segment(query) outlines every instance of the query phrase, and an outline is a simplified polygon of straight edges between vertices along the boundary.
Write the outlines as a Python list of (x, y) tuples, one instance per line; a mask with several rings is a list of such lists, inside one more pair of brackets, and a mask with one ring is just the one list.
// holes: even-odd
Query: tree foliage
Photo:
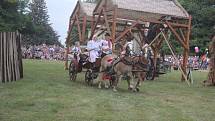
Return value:
[(24, 40), (22, 44), (28, 45), (32, 45), (36, 44), (36, 45), (44, 43), (49, 44), (56, 44), (61, 45), (61, 43), (57, 40), (59, 40), (59, 36), (58, 35), (54, 30), (49, 23), (49, 17), (48, 12), (45, 1), (43, 0), (32, 0), (31, 4), (28, 0), (1, 0), (0, 3), (0, 31), (15, 31), (19, 30), (23, 35)]
[[(194, 49), (196, 46), (200, 48), (202, 54), (208, 46), (211, 40), (211, 36), (214, 34), (215, 34), (213, 27), (215, 26), (215, 0), (179, 0), (179, 1), (182, 5), (188, 12), (192, 17), (192, 31), (190, 41), (190, 47), (191, 53), (194, 53)], [(180, 44), (177, 43), (179, 42), (173, 41), (174, 39), (172, 36), (170, 40), (176, 51), (176, 52), (181, 54), (183, 52)], [(165, 44), (163, 48), (163, 51), (164, 49), (165, 53), (170, 54), (170, 52), (167, 46)]]
[(211, 39), (212, 34), (214, 34), (213, 26), (215, 26), (215, 0), (181, 0), (182, 5), (183, 5), (190, 15), (192, 15), (192, 26), (191, 43), (191, 47), (198, 46), (202, 49), (206, 48)]

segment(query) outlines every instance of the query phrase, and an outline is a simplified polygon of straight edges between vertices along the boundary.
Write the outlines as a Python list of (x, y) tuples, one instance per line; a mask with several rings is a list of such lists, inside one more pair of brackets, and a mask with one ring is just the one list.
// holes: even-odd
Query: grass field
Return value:
[(120, 82), (120, 88), (118, 92), (113, 92), (112, 90), (100, 89), (93, 87), (86, 86), (83, 82), (83, 77), (80, 75), (77, 82), (72, 82), (68, 80), (67, 72), (63, 70), (63, 63), (61, 62), (38, 61), (32, 60), (24, 60), (24, 79), (16, 82), (4, 84), (0, 84), (0, 121), (211, 121), (215, 120), (214, 116), (215, 112), (215, 87), (203, 87), (200, 82), (206, 78), (207, 74), (202, 72), (193, 72), (194, 80), (194, 84), (192, 87), (188, 87), (186, 83), (180, 83), (180, 75), (177, 71), (162, 76), (158, 79), (154, 81), (147, 81), (143, 84), (139, 93), (135, 93), (127, 91), (127, 86), (125, 82)]

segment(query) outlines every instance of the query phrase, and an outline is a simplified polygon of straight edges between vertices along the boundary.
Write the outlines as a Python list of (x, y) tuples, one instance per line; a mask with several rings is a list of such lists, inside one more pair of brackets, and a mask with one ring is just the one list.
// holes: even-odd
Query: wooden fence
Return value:
[(15, 81), (21, 79), (19, 78), (23, 78), (23, 67), (22, 62), (21, 45), (21, 35), (17, 32), (0, 32), (0, 83), (3, 82), (3, 83)]

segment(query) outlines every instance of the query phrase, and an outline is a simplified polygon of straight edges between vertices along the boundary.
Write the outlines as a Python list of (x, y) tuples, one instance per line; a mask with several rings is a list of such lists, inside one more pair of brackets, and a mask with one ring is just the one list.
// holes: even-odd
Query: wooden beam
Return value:
[[(189, 16), (188, 25), (189, 26), (187, 30), (186, 36), (185, 43), (188, 48), (184, 48), (183, 59), (183, 66), (182, 64), (183, 67), (182, 68), (184, 73), (187, 74), (186, 70), (187, 72), (187, 66), (189, 55), (189, 50), (190, 52), (189, 45), (190, 36), (191, 30), (191, 26), (192, 18), (193, 17)], [(182, 80), (181, 78), (182, 81), (186, 80), (182, 75)]]
[(108, 33), (111, 34), (110, 26), (107, 18), (106, 8), (104, 8), (104, 15), (105, 23)]
[[(163, 36), (165, 41), (169, 48), (173, 56), (174, 60), (178, 63), (180, 63), (179, 59), (177, 58), (173, 50), (171, 45), (167, 39), (164, 33), (162, 32), (161, 32)], [(187, 76), (185, 72), (184, 74), (184, 72), (180, 65), (179, 64), (179, 69), (182, 73), (182, 75), (185, 79), (188, 85), (190, 86), (190, 84), (188, 80), (187, 81)]]
[(69, 42), (72, 31), (73, 28), (76, 21), (76, 19), (71, 23), (73, 24), (69, 25), (68, 32), (66, 33), (68, 33), (66, 41), (66, 44), (70, 43)]
[(181, 39), (181, 38), (172, 26), (170, 25), (168, 21), (166, 21), (166, 23), (175, 36), (177, 41), (185, 48), (187, 49), (188, 48), (184, 41), (184, 40)]
[(93, 36), (97, 25), (98, 25), (98, 23), (100, 20), (101, 16), (103, 12), (103, 8), (102, 8), (96, 21), (94, 25), (93, 26), (91, 33), (90, 39), (92, 39)]
[(186, 40), (186, 39), (183, 32), (181, 28), (179, 28), (180, 33), (182, 38), (184, 39), (182, 40)]
[(124, 30), (115, 40), (116, 41), (118, 41), (126, 34), (139, 23), (137, 20), (136, 22), (132, 24), (133, 25), (129, 27)]
[(95, 21), (95, 16), (93, 15), (91, 19), (92, 19), (91, 22), (91, 33), (92, 33)]
[[(152, 20), (141, 18), (140, 20), (144, 22), (147, 22), (159, 24), (164, 24), (166, 23), (158, 20)], [(168, 21), (170, 25), (174, 26), (172, 27), (184, 28), (188, 28), (188, 25), (176, 23), (173, 23)]]
[(69, 49), (69, 45), (67, 45), (66, 49), (65, 52), (66, 50), (65, 55), (65, 64), (64, 69), (67, 70), (68, 70), (68, 59)]
[(82, 33), (82, 39), (84, 42), (86, 38), (86, 34), (85, 36), (86, 32), (87, 22), (87, 17), (85, 16), (84, 15), (83, 20)]
[(77, 25), (79, 37), (79, 41), (82, 42), (82, 34), (80, 24), (78, 17), (78, 15), (76, 15)]
[[(115, 6), (113, 13), (113, 17), (112, 30), (112, 43), (114, 43), (116, 40), (115, 41), (116, 33), (116, 28), (117, 14), (117, 6)], [(114, 44), (113, 44), (113, 48), (112, 46), (113, 50), (115, 49), (114, 46), (115, 48)]]
[(99, 36), (103, 34), (106, 30), (102, 30), (98, 35)]

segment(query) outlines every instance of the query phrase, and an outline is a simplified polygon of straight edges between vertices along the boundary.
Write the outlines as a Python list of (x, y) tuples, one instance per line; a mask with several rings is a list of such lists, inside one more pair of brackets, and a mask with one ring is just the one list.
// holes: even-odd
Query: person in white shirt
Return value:
[(99, 53), (100, 47), (98, 41), (97, 43), (97, 39), (95, 35), (92, 39), (93, 40), (88, 41), (87, 45), (87, 49), (89, 53), (89, 62), (94, 63), (95, 63), (97, 58), (99, 57)]
[(79, 42), (75, 42), (75, 46), (72, 48), (71, 52), (77, 54), (74, 56), (77, 56), (73, 58), (76, 58), (79, 62), (80, 58), (79, 56), (81, 53), (80, 43)]
[(104, 57), (106, 55), (112, 54), (112, 42), (110, 36), (109, 32), (108, 34), (107, 32), (105, 35), (105, 40), (101, 40), (101, 45), (102, 53), (102, 57)]
[(81, 52), (80, 43), (79, 42), (75, 42), (75, 46), (73, 47), (71, 51), (74, 53), (76, 53), (80, 54)]

